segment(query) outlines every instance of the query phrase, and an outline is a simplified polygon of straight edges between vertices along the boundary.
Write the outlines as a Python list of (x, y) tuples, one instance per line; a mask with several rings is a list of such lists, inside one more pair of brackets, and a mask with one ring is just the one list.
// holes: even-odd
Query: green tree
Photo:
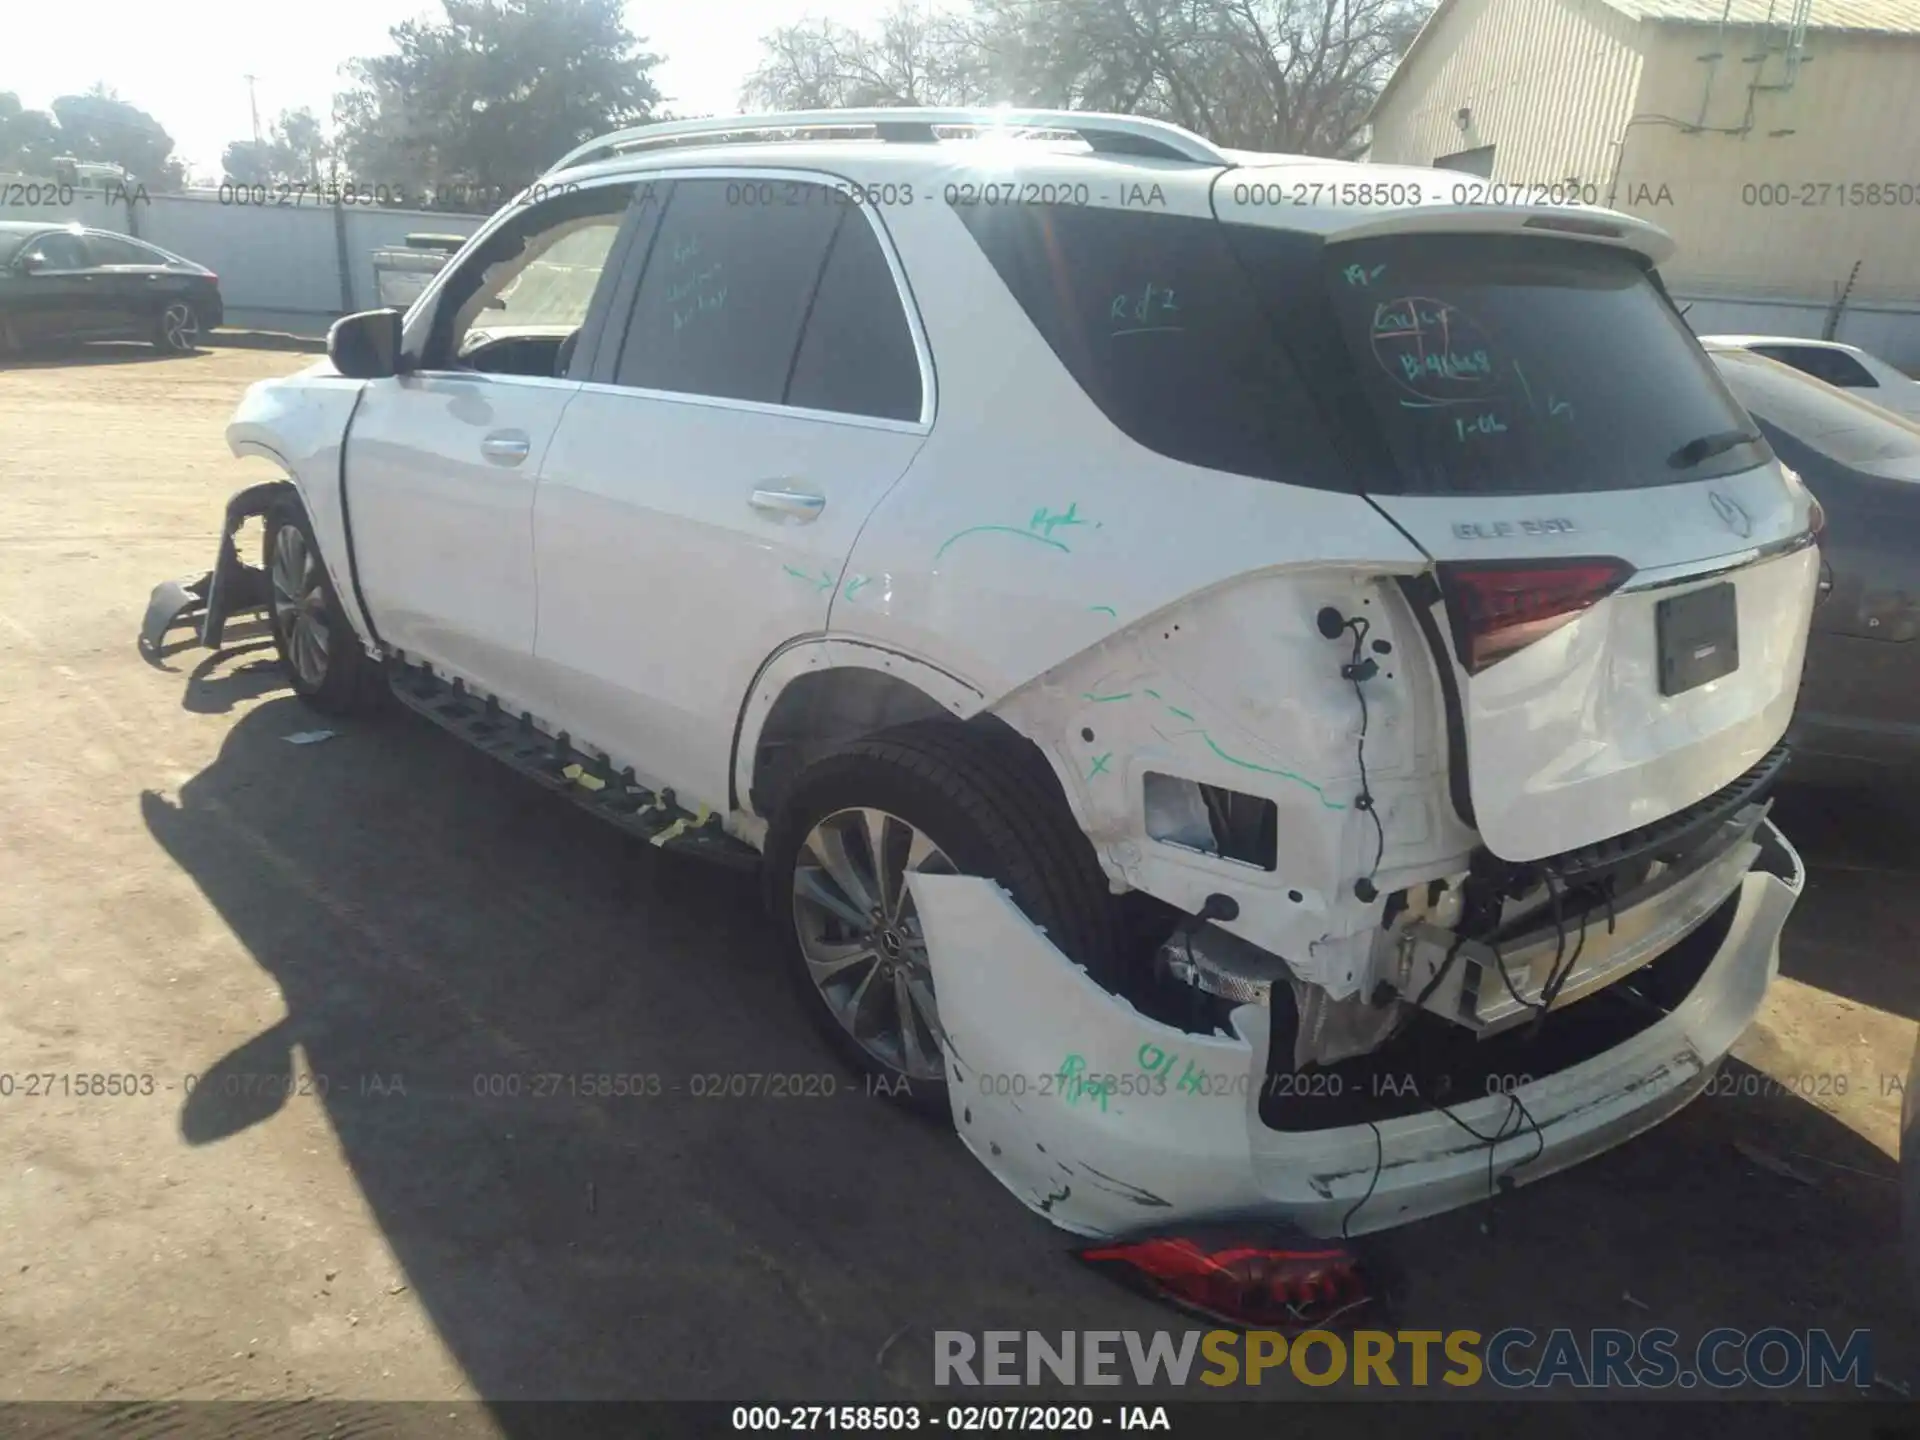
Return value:
[(241, 184), (295, 183), (327, 179), (332, 167), (332, 149), (317, 118), (308, 107), (282, 112), (269, 126), (269, 138), (261, 141), (235, 141), (224, 147), (221, 167), (227, 180)]
[(0, 172), (42, 176), (51, 175), (54, 159), (62, 152), (57, 123), (49, 112), (25, 109), (15, 93), (0, 91)]
[(153, 116), (122, 100), (104, 86), (97, 85), (90, 93), (58, 97), (51, 103), (61, 153), (79, 160), (117, 164), (152, 192), (181, 190), (186, 177), (185, 164), (174, 156), (174, 140)]
[(334, 101), (342, 173), (358, 182), (402, 184), (410, 190), (433, 185), (461, 184), (512, 191), (534, 179), (566, 151), (600, 133), (649, 120), (661, 98), (648, 73), (660, 62), (623, 24), (620, 0), (442, 0), (444, 22), (406, 22), (390, 30), (395, 53), (351, 61), (345, 69), (354, 83)]

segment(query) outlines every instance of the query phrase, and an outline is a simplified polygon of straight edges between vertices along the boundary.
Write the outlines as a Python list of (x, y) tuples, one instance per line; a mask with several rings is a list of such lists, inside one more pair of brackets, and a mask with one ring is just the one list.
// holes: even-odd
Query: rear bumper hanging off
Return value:
[(1268, 1075), (1269, 1011), (1245, 1004), (1231, 1015), (1235, 1035), (1199, 1036), (1153, 1020), (1097, 985), (1047, 940), (991, 880), (914, 874), (911, 882), (934, 972), (956, 1128), (974, 1156), (1029, 1207), (1074, 1234), (1108, 1238), (1171, 1222), (1256, 1215), (1283, 1218), (1316, 1235), (1359, 1234), (1416, 1220), (1487, 1197), (1490, 1174), (1526, 1184), (1606, 1150), (1673, 1114), (1708, 1085), (1719, 1064), (1756, 1016), (1778, 964), (1778, 938), (1805, 880), (1800, 860), (1769, 822), (1754, 835), (1771, 860), (1741, 877), (1727, 900), (1728, 926), (1692, 990), (1669, 1013), (1598, 1056), (1513, 1088), (1452, 1104), (1383, 1120), (1312, 1131), (1276, 1131), (1261, 1120), (1260, 1099)]

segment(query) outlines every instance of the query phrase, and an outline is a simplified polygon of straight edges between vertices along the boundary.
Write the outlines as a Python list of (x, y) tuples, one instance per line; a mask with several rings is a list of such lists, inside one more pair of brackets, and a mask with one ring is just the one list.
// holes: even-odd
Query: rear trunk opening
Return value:
[(1450, 779), (1456, 808), (1498, 858), (1536, 861), (1648, 826), (1712, 796), (1760, 763), (1785, 733), (1798, 687), (1817, 576), (1811, 501), (1723, 384), (1639, 253), (1561, 234), (1400, 232), (1329, 243), (1302, 233), (1230, 223), (1234, 246), (1328, 415), (1361, 492), (1436, 562), (1435, 581), (1408, 589), (1448, 701)]

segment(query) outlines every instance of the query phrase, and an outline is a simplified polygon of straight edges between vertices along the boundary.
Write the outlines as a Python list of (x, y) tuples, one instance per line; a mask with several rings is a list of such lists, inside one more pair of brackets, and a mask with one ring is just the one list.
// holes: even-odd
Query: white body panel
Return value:
[(509, 701), (532, 704), (539, 692), (530, 672), (537, 604), (531, 526), (538, 467), (563, 413), (578, 387), (564, 382), (504, 376), (426, 373), (370, 382), (347, 441), (347, 487), (361, 585), (383, 642)]
[[(1319, 1236), (1368, 1233), (1487, 1198), (1490, 1175), (1528, 1184), (1619, 1144), (1669, 1116), (1707, 1087), (1720, 1062), (1756, 1015), (1778, 963), (1778, 938), (1805, 880), (1797, 858), (1774, 831), (1795, 872), (1789, 880), (1756, 869), (1740, 880), (1731, 925), (1692, 993), (1670, 1015), (1601, 1055), (1516, 1090), (1533, 1124), (1515, 1124), (1516, 1106), (1502, 1093), (1454, 1105), (1452, 1120), (1434, 1111), (1331, 1130), (1289, 1133), (1268, 1129), (1257, 1113), (1267, 1074), (1268, 1011), (1245, 1005), (1233, 1012), (1234, 1036), (1202, 1037), (1151, 1020), (1097, 986), (1053, 946), (989, 880), (917, 874), (910, 883), (926, 930), (940, 1004), (956, 1130), (975, 1157), (1029, 1208), (1070, 1233), (1099, 1238), (1230, 1215), (1272, 1214)], [(1501, 1139), (1491, 1147), (1462, 1138), (1459, 1124)]]
[(1788, 346), (1834, 350), (1847, 355), (1867, 371), (1877, 383), (1876, 387), (1841, 387), (1849, 394), (1912, 420), (1920, 420), (1920, 383), (1887, 361), (1858, 347), (1835, 341), (1821, 341), (1802, 338), (1743, 335), (1701, 336), (1703, 343), (1749, 349), (1765, 346)]
[[(1797, 694), (1818, 578), (1818, 552), (1809, 547), (1754, 563), (1738, 564), (1808, 531), (1810, 501), (1771, 464), (1721, 479), (1624, 491), (1507, 497), (1380, 497), (1378, 503), (1440, 562), (1509, 558), (1520, 543), (1530, 558), (1598, 556), (1624, 558), (1640, 573), (1569, 623), (1477, 674), (1460, 676), (1474, 820), (1489, 849), (1509, 860), (1533, 860), (1640, 827), (1707, 797), (1750, 768), (1785, 734)], [(1736, 585), (1739, 667), (1721, 678), (1671, 697), (1659, 693), (1656, 608), (1664, 600), (1717, 582)], [(1703, 578), (1659, 585), (1698, 569)]]
[(365, 382), (340, 377), (324, 360), (284, 379), (256, 382), (248, 387), (225, 432), (230, 451), (237, 456), (255, 455), (277, 465), (298, 490), (336, 594), (361, 642), (373, 652), (372, 634), (351, 580), (346, 518), (342, 508), (340, 482), (342, 444)]
[(1070, 376), (949, 210), (918, 207), (887, 217), (904, 254), (940, 254), (943, 283), (918, 287), (916, 297), (940, 371), (942, 417), (909, 475), (875, 512), (852, 559), (853, 572), (889, 577), (885, 595), (835, 607), (832, 630), (920, 656), (966, 679), (992, 704), (1062, 662), (1164, 608), (1234, 579), (1289, 567), (1364, 565), (1411, 572), (1425, 565), (1420, 553), (1364, 499), (1201, 469), (1152, 453), (1117, 430)]
[[(1643, 824), (1710, 794), (1749, 767), (1786, 729), (1813, 596), (1813, 552), (1781, 550), (1807, 527), (1806, 497), (1770, 467), (1717, 482), (1575, 496), (1380, 499), (1202, 469), (1146, 450), (1109, 421), (1034, 327), (942, 192), (1008, 180), (1084, 187), (1088, 204), (1359, 236), (1390, 230), (1516, 232), (1536, 213), (1456, 202), (1452, 175), (1257, 156), (1249, 169), (983, 142), (741, 145), (595, 162), (557, 179), (667, 178), (678, 169), (824, 172), (888, 190), (881, 216), (925, 354), (926, 423), (885, 422), (601, 385), (462, 374), (357, 383), (310, 373), (250, 391), (230, 435), (294, 473), (344, 603), (364, 631), (343, 562), (350, 543), (379, 640), (456, 675), (695, 804), (728, 813), (728, 830), (759, 845), (768, 825), (750, 800), (760, 738), (788, 685), (840, 668), (886, 673), (957, 719), (991, 714), (1040, 747), (1116, 890), (1141, 889), (1191, 914), (1217, 894), (1238, 905), (1224, 924), (1336, 998), (1371, 992), (1393, 955), (1382, 917), (1392, 892), (1463, 874), (1480, 843), (1513, 860), (1546, 855)], [(918, 876), (912, 884), (932, 953), (961, 1133), (980, 1161), (1053, 1222), (1086, 1235), (1244, 1208), (1277, 1210), (1330, 1235), (1369, 1185), (1378, 1133), (1387, 1164), (1353, 1229), (1370, 1231), (1483, 1195), (1488, 1157), (1435, 1114), (1304, 1136), (1267, 1131), (1255, 1106), (1267, 1062), (1267, 1012), (1242, 1006), (1232, 1036), (1197, 1037), (1148, 1020), (1074, 968), (988, 880)], [(1733, 925), (1692, 1000), (1633, 1041), (1523, 1092), (1548, 1152), (1515, 1177), (1531, 1180), (1644, 1129), (1696, 1093), (1757, 1008), (1798, 883), (1755, 872), (1740, 881)], [(1603, 555), (1637, 567), (1636, 584), (1478, 676), (1450, 675), (1398, 584), (1442, 562)], [(1740, 670), (1666, 701), (1653, 679), (1653, 607), (1739, 552)], [(1279, 838), (1272, 871), (1153, 837), (1142, 794), (1149, 772), (1273, 801)], [(1075, 1055), (1087, 1074), (1138, 1074), (1144, 1046), (1226, 1079), (1228, 1094), (1091, 1097), (983, 1094), (979, 1075), (1054, 1076)], [(1459, 679), (1477, 832), (1450, 799), (1446, 680)], [(1631, 217), (1556, 207), (1538, 213), (1617, 230), (1596, 239), (1661, 259), (1672, 242)], [(1319, 629), (1326, 608), (1367, 623), (1365, 707), (1342, 672), (1355, 640)], [(1231, 184), (1334, 186), (1329, 202), (1276, 207), (1231, 198)], [(1342, 191), (1361, 184), (1430, 187), (1406, 207)], [(1754, 532), (1730, 537), (1710, 494), (1736, 499)], [(1487, 1133), (1506, 1115), (1498, 1098), (1456, 1112)], [(412, 312), (417, 333), (462, 257), (454, 257)], [(1497, 1146), (1496, 1165), (1513, 1166), (1536, 1148), (1530, 1131)], [(505, 430), (527, 440), (519, 464), (482, 453)]]
[[(536, 658), (549, 714), (575, 737), (633, 763), (648, 778), (715, 809), (726, 809), (734, 733), (743, 698), (766, 657), (794, 638), (824, 633), (837, 594), (855, 606), (890, 588), (886, 576), (843, 574), (860, 527), (924, 442), (922, 428), (594, 385), (585, 387), (563, 422), (543, 473), (532, 527), (541, 588)], [(811, 517), (755, 502), (756, 493), (819, 497), (822, 505)]]

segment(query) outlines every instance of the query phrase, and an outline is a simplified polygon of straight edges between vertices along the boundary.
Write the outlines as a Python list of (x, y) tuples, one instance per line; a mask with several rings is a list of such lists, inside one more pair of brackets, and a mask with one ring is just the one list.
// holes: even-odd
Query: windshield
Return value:
[(1760, 355), (1741, 351), (1714, 351), (1711, 356), (1734, 393), (1758, 421), (1771, 426), (1842, 465), (1878, 471), (1890, 466), (1902, 474), (1911, 474), (1920, 454), (1920, 428), (1869, 402)]
[[(1364, 399), (1363, 416), (1391, 451), (1392, 465), (1369, 477), (1368, 489), (1411, 494), (1507, 494), (1603, 491), (1696, 480), (1748, 470), (1770, 458), (1764, 440), (1734, 438), (1752, 427), (1636, 255), (1610, 247), (1532, 236), (1401, 234), (1326, 246), (1318, 258), (1318, 287), (1329, 305), (1351, 382)], [(1283, 280), (1256, 239), (1241, 248), (1270, 295)]]

